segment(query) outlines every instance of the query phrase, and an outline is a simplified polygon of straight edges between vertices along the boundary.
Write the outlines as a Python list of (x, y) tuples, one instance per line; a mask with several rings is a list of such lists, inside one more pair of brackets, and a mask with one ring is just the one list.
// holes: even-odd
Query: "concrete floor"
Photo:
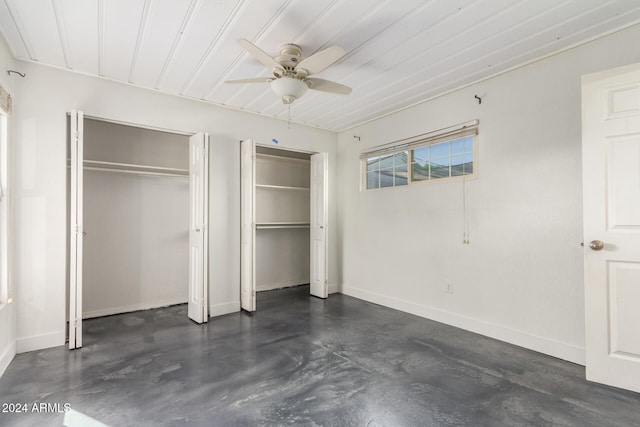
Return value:
[[(252, 426), (259, 425), (388, 426), (640, 426), (640, 395), (584, 381), (583, 367), (414, 316), (341, 295), (333, 295), (326, 301), (310, 297), (306, 286), (258, 294), (258, 311), (252, 315), (238, 313), (211, 319), (209, 324), (199, 326), (186, 319), (186, 305), (107, 317), (85, 321), (84, 348), (72, 352), (60, 347), (18, 355), (0, 379), (0, 403), (26, 403), (30, 412), (34, 403), (50, 403), (49, 409), (62, 412), (6, 414), (0, 413), (0, 426), (31, 426), (64, 425), (91, 426), (90, 418), (107, 426), (152, 425)], [(65, 402), (72, 410), (63, 412)]]

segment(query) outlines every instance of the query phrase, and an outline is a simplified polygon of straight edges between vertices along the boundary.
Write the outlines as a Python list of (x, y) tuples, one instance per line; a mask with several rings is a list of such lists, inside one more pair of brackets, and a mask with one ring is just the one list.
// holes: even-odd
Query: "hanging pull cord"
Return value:
[(470, 242), (469, 237), (468, 210), (467, 205), (468, 194), (467, 193), (466, 177), (463, 177), (462, 182), (462, 192), (463, 228), (463, 239), (462, 243), (467, 246)]

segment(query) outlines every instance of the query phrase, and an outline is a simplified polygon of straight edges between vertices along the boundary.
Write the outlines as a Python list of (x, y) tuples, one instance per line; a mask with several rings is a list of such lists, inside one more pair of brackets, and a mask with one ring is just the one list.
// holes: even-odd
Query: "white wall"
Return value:
[[(631, 48), (640, 40), (640, 25), (422, 104), (339, 135), (339, 169), (340, 193), (339, 206), (341, 249), (340, 260), (342, 291), (347, 294), (474, 331), (578, 363), (584, 363), (584, 323), (581, 174), (581, 121), (580, 78), (583, 74), (640, 61), (640, 50)], [(462, 186), (460, 182), (418, 184), (403, 188), (359, 191), (359, 154), (363, 149), (467, 121), (480, 119), (478, 178), (467, 183), (469, 195), (470, 245), (462, 245)], [(454, 294), (445, 293), (447, 281), (453, 283)], [(482, 97), (481, 105), (473, 98), (476, 94)]]
[[(6, 368), (15, 355), (16, 351), (15, 334), (16, 330), (15, 315), (15, 304), (0, 304), (0, 376), (4, 372)], [(15, 69), (15, 64), (11, 53), (3, 37), (0, 35), (0, 85), (11, 94), (15, 101), (14, 81), (15, 77), (7, 75), (6, 70)], [(9, 277), (9, 297), (13, 296), (11, 290), (12, 288), (11, 277)], [(10, 175), (15, 168), (10, 159), (9, 171)], [(11, 115), (8, 120), (10, 132), (13, 123)], [(9, 257), (13, 249), (9, 246)], [(9, 237), (9, 245), (11, 245), (11, 237)], [(9, 215), (14, 215), (11, 211)], [(11, 181), (12, 176), (8, 177)]]
[[(239, 140), (249, 138), (265, 144), (276, 138), (279, 146), (304, 150), (329, 152), (331, 166), (336, 165), (337, 136), (333, 133), (295, 125), (289, 130), (286, 122), (222, 108), (195, 101), (30, 63), (18, 62), (17, 66), (28, 75), (16, 83), (19, 99), (15, 102), (16, 154), (16, 230), (15, 271), (17, 310), (17, 343), (19, 352), (63, 344), (65, 333), (65, 314), (66, 174), (66, 113), (72, 109), (80, 109), (90, 116), (183, 132), (205, 131), (211, 134), (210, 278), (210, 314), (217, 315), (239, 310)], [(335, 258), (337, 239), (334, 226), (331, 235), (330, 283), (336, 288), (337, 272)], [(332, 198), (330, 217), (332, 225), (336, 222), (335, 204)], [(333, 194), (336, 190), (335, 167), (330, 176)]]

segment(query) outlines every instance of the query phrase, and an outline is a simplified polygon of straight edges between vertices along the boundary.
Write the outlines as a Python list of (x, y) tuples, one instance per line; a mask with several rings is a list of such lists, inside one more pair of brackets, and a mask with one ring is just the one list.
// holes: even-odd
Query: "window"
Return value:
[(475, 175), (474, 161), (475, 147), (477, 135), (478, 121), (468, 123), (426, 134), (413, 138), (385, 145), (361, 154), (361, 158), (364, 164), (366, 189), (373, 189), (389, 187), (403, 186), (418, 182), (439, 180), (464, 176)]

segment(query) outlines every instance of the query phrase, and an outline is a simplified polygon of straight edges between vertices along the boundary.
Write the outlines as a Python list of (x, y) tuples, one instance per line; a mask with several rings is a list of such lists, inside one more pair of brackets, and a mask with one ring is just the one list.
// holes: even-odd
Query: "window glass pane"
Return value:
[(429, 178), (429, 170), (430, 168), (428, 163), (423, 165), (419, 163), (413, 163), (412, 166), (412, 180), (415, 181), (421, 181), (428, 180)]
[(451, 160), (451, 164), (452, 166), (461, 165), (465, 163), (468, 163), (472, 161), (472, 155), (470, 154), (462, 154), (464, 155), (452, 156)]
[(467, 153), (472, 153), (473, 151), (473, 137), (471, 136), (467, 136), (469, 137), (464, 138), (464, 151)]
[(393, 186), (394, 182), (394, 175), (393, 170), (389, 170), (385, 171), (381, 171), (380, 174), (380, 188)]
[(445, 142), (443, 143), (442, 143), (430, 146), (431, 150), (431, 159), (437, 159), (445, 157), (449, 157), (450, 142)]
[(379, 172), (375, 171), (373, 172), (368, 172), (367, 175), (367, 189), (378, 188), (379, 188)]
[(405, 172), (406, 170), (408, 158), (408, 151), (403, 151), (405, 152), (401, 152), (394, 154), (394, 167), (396, 170), (400, 167), (404, 167)]
[(412, 161), (419, 164), (421, 166), (425, 166), (429, 160), (429, 157), (430, 147), (426, 146), (428, 147), (423, 147), (412, 150)]
[(379, 161), (379, 166), (380, 170), (387, 169), (393, 169), (394, 163), (394, 154), (390, 154), (385, 156), (380, 156)]
[(473, 154), (471, 153), (469, 153), (462, 156), (463, 160), (462, 164), (472, 164), (473, 162)]
[(453, 156), (451, 160), (451, 176), (458, 176), (471, 173), (469, 170), (473, 171), (472, 170), (472, 164), (473, 158), (472, 154), (465, 154), (458, 156)]
[(451, 167), (451, 176), (457, 176), (464, 175), (464, 164), (462, 163), (458, 164), (452, 164)]
[(406, 172), (402, 173), (396, 173), (395, 176), (395, 186), (398, 186), (407, 185), (408, 181)]
[(440, 159), (431, 162), (431, 179), (435, 179), (440, 178), (449, 177), (449, 164), (450, 158), (443, 158), (445, 159)]
[[(407, 167), (408, 152), (398, 153), (403, 155), (401, 156), (396, 156), (396, 165), (394, 169), (395, 175), (395, 186), (403, 185), (407, 185), (408, 181), (407, 177), (408, 177), (407, 171), (408, 165)], [(398, 162), (399, 157), (403, 162)]]
[(465, 175), (472, 174), (473, 174), (473, 162), (471, 161), (468, 163), (463, 164), (463, 170)]
[(379, 169), (379, 157), (374, 157), (372, 158), (368, 158), (367, 161), (367, 171), (374, 171)]
[(464, 144), (462, 139), (458, 139), (451, 142), (451, 155), (453, 155), (460, 154), (464, 152)]

